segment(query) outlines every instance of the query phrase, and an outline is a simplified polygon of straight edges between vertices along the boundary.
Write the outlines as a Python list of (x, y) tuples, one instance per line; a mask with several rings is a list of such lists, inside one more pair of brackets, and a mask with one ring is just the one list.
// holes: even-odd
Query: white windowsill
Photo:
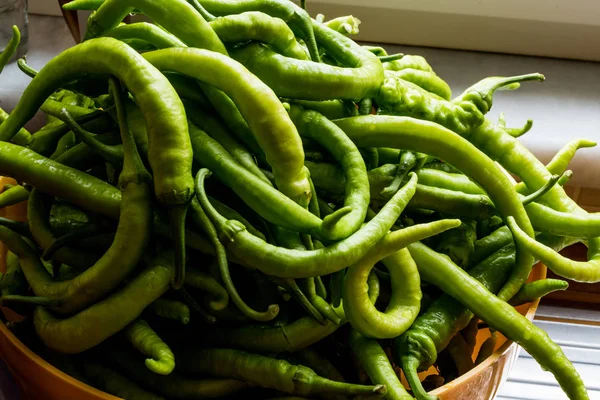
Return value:
[[(314, 18), (318, 12), (330, 18), (351, 13), (362, 21), (359, 40), (385, 43), (495, 52), (600, 61), (600, 2), (593, 0), (498, 0), (371, 0), (367, 2), (360, 0), (307, 0), (308, 10)], [(34, 14), (61, 15), (57, 0), (29, 0), (30, 12)]]

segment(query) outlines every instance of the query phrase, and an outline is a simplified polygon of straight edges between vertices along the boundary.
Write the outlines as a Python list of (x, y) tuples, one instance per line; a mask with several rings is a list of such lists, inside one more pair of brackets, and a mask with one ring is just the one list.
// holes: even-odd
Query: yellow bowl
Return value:
[[(96, 389), (75, 379), (51, 365), (24, 345), (4, 324), (0, 322), (0, 356), (14, 376), (25, 398), (29, 400), (60, 400), (67, 399), (90, 400), (119, 400), (119, 398)], [(432, 392), (443, 400), (490, 400), (494, 398), (502, 382), (504, 382), (518, 355), (518, 346), (500, 335), (495, 352), (486, 360), (469, 372)], [(23, 221), (26, 215), (24, 203), (0, 210), (2, 216)], [(518, 310), (530, 320), (534, 317), (539, 301), (519, 306)], [(531, 273), (530, 280), (538, 280), (546, 277), (546, 267), (538, 263)], [(477, 337), (477, 343), (474, 354), (489, 335), (488, 331), (480, 330)], [(4, 271), (6, 249), (0, 241), (0, 270)], [(1, 308), (8, 320), (13, 321), (18, 318), (18, 314), (12, 313), (9, 309)], [(6, 181), (6, 177), (0, 177), (0, 191), (4, 183), (12, 183), (15, 181)]]

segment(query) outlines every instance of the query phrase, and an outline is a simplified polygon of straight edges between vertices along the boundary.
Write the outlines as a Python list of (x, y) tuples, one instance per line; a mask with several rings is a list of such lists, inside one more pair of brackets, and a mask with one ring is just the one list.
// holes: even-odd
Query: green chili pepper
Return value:
[(553, 292), (567, 290), (569, 286), (568, 282), (556, 279), (543, 279), (525, 284), (517, 294), (511, 299), (509, 303), (516, 306), (531, 302), (539, 299)]
[[(366, 337), (377, 338), (393, 338), (403, 333), (412, 323), (419, 313), (421, 296), (420, 281), (416, 266), (409, 253), (406, 249), (398, 250), (386, 247), (386, 237), (379, 244), (375, 246), (360, 260), (349, 267), (344, 280), (343, 295), (343, 302), (346, 315), (353, 328)], [(369, 298), (366, 282), (368, 277), (376, 262), (382, 259), (389, 270), (392, 282), (392, 294), (389, 304), (384, 312), (379, 312)], [(404, 232), (406, 237), (403, 245), (435, 235), (446, 230), (454, 228), (460, 225), (460, 220), (442, 220), (431, 223), (415, 225), (395, 232)]]
[(293, 365), (284, 360), (278, 360), (269, 357), (248, 353), (240, 350), (224, 349), (202, 349), (204, 350), (186, 351), (177, 355), (181, 360), (182, 370), (188, 373), (201, 374), (206, 373), (216, 377), (240, 379), (260, 387), (271, 388), (290, 394), (306, 396), (330, 393), (336, 393), (348, 395), (357, 395), (376, 394), (384, 396), (387, 388), (383, 385), (366, 386), (328, 380), (319, 376), (309, 368), (299, 365)]
[(366, 166), (357, 148), (337, 126), (322, 115), (315, 111), (307, 110), (302, 110), (297, 106), (291, 106), (290, 117), (295, 124), (301, 136), (313, 139), (330, 152), (340, 164), (344, 172), (346, 185), (345, 189), (344, 208), (351, 208), (350, 212), (340, 218), (337, 217), (337, 213), (324, 217), (321, 235), (331, 240), (341, 240), (356, 232), (364, 221), (369, 202), (368, 181)]
[(342, 382), (346, 381), (340, 372), (322, 352), (312, 347), (308, 347), (295, 352), (294, 353), (294, 357), (298, 359), (302, 365), (304, 365), (314, 370), (319, 375), (331, 380)]
[(102, 33), (101, 36), (107, 37), (111, 37), (122, 40), (126, 39), (137, 38), (150, 43), (158, 49), (173, 47), (184, 47), (185, 45), (182, 41), (175, 36), (170, 34), (157, 26), (153, 24), (145, 22), (137, 22), (139, 23), (126, 24), (115, 27)]
[[(121, 283), (135, 268), (146, 248), (150, 235), (152, 216), (149, 194), (150, 194), (149, 175), (141, 161), (132, 136), (126, 125), (122, 125), (122, 139), (125, 151), (124, 165), (119, 178), (119, 184), (122, 189), (123, 197), (120, 208), (120, 217), (114, 241), (110, 248), (94, 265), (72, 280), (60, 282), (54, 282), (39, 261), (34, 251), (18, 237), (5, 229), (0, 231), (6, 246), (20, 256), (23, 270), (35, 294), (59, 300), (60, 304), (52, 308), (63, 313), (75, 312), (103, 297)], [(37, 213), (35, 198), (36, 188), (30, 196), (28, 215), (33, 219)], [(120, 268), (113, 268), (115, 260), (119, 262)], [(121, 245), (127, 239), (128, 246)]]
[(350, 345), (352, 350), (367, 373), (372, 382), (376, 384), (382, 384), (386, 386), (387, 390), (385, 398), (391, 400), (408, 400), (413, 398), (406, 390), (398, 378), (386, 354), (380, 345), (376, 340), (367, 338), (363, 336), (354, 329), (350, 334)]
[(576, 370), (564, 354), (561, 348), (552, 341), (544, 331), (538, 328), (510, 305), (494, 296), (480, 283), (450, 261), (420, 243), (413, 243), (408, 246), (423, 279), (434, 284), (466, 306), (477, 315), (491, 327), (501, 332), (509, 339), (514, 341), (523, 347), (540, 365), (553, 373), (561, 387), (570, 399), (589, 399), (585, 386)]
[(353, 41), (321, 24), (313, 22), (313, 26), (316, 38), (329, 54), (342, 62), (346, 67), (338, 67), (325, 64), (315, 64), (309, 61), (297, 60), (285, 57), (257, 44), (250, 44), (231, 50), (230, 55), (240, 62), (269, 86), (279, 96), (289, 98), (298, 98), (306, 100), (359, 99), (376, 96), (383, 81), (383, 68), (377, 57), (362, 48)]
[(419, 182), (424, 185), (463, 192), (469, 194), (485, 194), (485, 192), (476, 184), (463, 174), (451, 173), (429, 168), (421, 168), (415, 171), (419, 178)]
[(596, 142), (584, 139), (573, 139), (557, 152), (550, 162), (546, 166), (548, 171), (553, 174), (560, 174), (564, 173), (567, 169), (568, 165), (574, 156), (577, 151), (581, 148), (590, 148), (596, 146)]
[(127, 339), (139, 352), (148, 357), (145, 361), (146, 367), (155, 373), (161, 375), (169, 375), (175, 369), (175, 358), (171, 350), (167, 344), (163, 342), (159, 335), (153, 330), (145, 320), (141, 319), (137, 319), (124, 328), (124, 334)]
[(221, 40), (226, 43), (241, 43), (251, 40), (261, 42), (271, 47), (283, 56), (304, 60), (308, 60), (309, 56), (304, 49), (296, 40), (294, 34), (282, 19), (272, 17), (262, 12), (250, 11), (234, 15), (230, 15), (216, 18), (208, 23)]
[(150, 266), (144, 270), (123, 287), (105, 299), (74, 315), (65, 319), (58, 319), (44, 308), (38, 307), (34, 312), (34, 324), (37, 334), (45, 345), (55, 350), (65, 353), (78, 353), (95, 346), (122, 329), (141, 314), (145, 307), (154, 301), (167, 291), (174, 274), (173, 259), (173, 254), (167, 252), (153, 260)]
[(8, 63), (17, 50), (18, 46), (19, 46), (21, 37), (20, 32), (17, 26), (13, 24), (12, 29), (12, 36), (6, 46), (0, 54), (0, 74)]
[(599, 261), (595, 258), (597, 254), (591, 247), (588, 251), (589, 261), (581, 262), (571, 260), (559, 254), (547, 246), (532, 239), (525, 235), (512, 218), (508, 218), (507, 223), (511, 231), (516, 242), (541, 261), (551, 270), (558, 275), (575, 281), (588, 282), (596, 282), (600, 281), (600, 268)]
[(62, 5), (62, 8), (66, 10), (96, 10), (103, 4), (105, 0), (74, 0), (69, 2)]
[(202, 5), (207, 11), (217, 15), (222, 15), (239, 14), (250, 11), (257, 11), (265, 13), (273, 17), (280, 18), (288, 24), (294, 33), (305, 41), (312, 60), (317, 63), (321, 61), (310, 16), (307, 12), (292, 2), (281, 0), (271, 0), (267, 1), (259, 0), (198, 0), (198, 3)]

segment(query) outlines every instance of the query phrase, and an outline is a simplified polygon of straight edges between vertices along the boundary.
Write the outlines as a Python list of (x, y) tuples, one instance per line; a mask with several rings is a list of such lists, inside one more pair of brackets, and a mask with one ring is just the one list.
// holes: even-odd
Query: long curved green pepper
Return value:
[(153, 24), (145, 22), (139, 22), (137, 23), (127, 24), (121, 25), (107, 31), (103, 32), (101, 36), (107, 37), (111, 37), (122, 40), (137, 38), (146, 41), (154, 46), (158, 49), (173, 47), (184, 47), (185, 45), (180, 39)]
[(451, 173), (425, 167), (417, 170), (415, 172), (419, 178), (419, 182), (424, 185), (463, 192), (469, 194), (485, 194), (485, 192), (476, 184), (463, 174)]
[(310, 186), (303, 168), (304, 154), (300, 138), (284, 107), (274, 93), (256, 77), (249, 73), (242, 65), (223, 55), (211, 51), (189, 48), (171, 48), (145, 53), (144, 58), (161, 70), (175, 71), (202, 81), (224, 91), (235, 103), (246, 120), (259, 144), (264, 151), (268, 162), (273, 170), (277, 186), (283, 193), (301, 205), (308, 205), (310, 197)]
[(190, 351), (186, 350), (175, 354), (179, 357), (182, 370), (189, 373), (200, 374), (207, 373), (216, 377), (240, 379), (256, 386), (275, 389), (286, 393), (304, 396), (318, 395), (327, 393), (349, 395), (367, 395), (374, 394), (383, 397), (387, 388), (383, 385), (360, 385), (333, 381), (319, 376), (312, 370), (301, 365), (293, 365), (284, 360), (248, 353), (240, 350), (226, 349), (203, 349)]
[(121, 0), (106, 0), (88, 19), (87, 29), (84, 41), (101, 35), (107, 31), (116, 28), (123, 19), (135, 8), (139, 10), (187, 45), (200, 48), (205, 48), (227, 54), (224, 46), (206, 20), (185, 0), (129, 0), (125, 2)]
[(332, 56), (340, 61), (346, 67), (339, 67), (326, 64), (318, 64), (308, 61), (291, 59), (278, 54), (262, 45), (252, 43), (231, 50), (230, 55), (243, 64), (270, 87), (281, 97), (309, 100), (322, 100), (343, 99), (356, 100), (376, 96), (383, 82), (383, 68), (377, 57), (357, 44), (353, 41), (321, 24), (313, 22), (314, 32), (321, 46)]
[(226, 43), (242, 43), (251, 40), (257, 41), (268, 45), (281, 54), (287, 57), (304, 60), (308, 60), (309, 56), (304, 49), (296, 40), (294, 34), (288, 26), (282, 19), (270, 16), (262, 12), (251, 11), (238, 14), (219, 17), (209, 22), (210, 25), (221, 40)]
[(13, 24), (12, 29), (12, 36), (8, 43), (4, 49), (0, 54), (0, 74), (3, 70), (17, 50), (20, 43), (21, 37), (20, 32), (17, 26)]
[(358, 359), (361, 365), (366, 372), (372, 382), (376, 384), (382, 384), (386, 386), (387, 390), (385, 398), (389, 400), (412, 400), (413, 398), (406, 390), (393, 369), (387, 355), (377, 340), (371, 339), (363, 336), (355, 330), (351, 331), (349, 340), (352, 351)]
[(534, 239), (527, 237), (512, 218), (508, 218), (507, 224), (512, 232), (515, 241), (522, 246), (542, 262), (557, 275), (576, 281), (583, 282), (596, 282), (600, 281), (600, 259), (597, 258), (597, 253), (594, 253), (592, 247), (588, 251), (588, 256), (589, 260), (584, 262), (573, 261), (561, 255), (542, 243), (538, 242)]
[(312, 61), (319, 63), (321, 61), (310, 16), (307, 12), (292, 2), (283, 0), (197, 0), (207, 11), (217, 15), (223, 15), (238, 14), (250, 11), (257, 11), (265, 13), (273, 17), (279, 18), (286, 22), (298, 37), (302, 38), (305, 42), (311, 57)]
[(345, 184), (343, 208), (350, 208), (349, 212), (340, 218), (335, 213), (323, 219), (322, 230), (322, 235), (332, 240), (343, 240), (359, 229), (364, 221), (369, 203), (368, 178), (365, 163), (358, 149), (337, 126), (322, 115), (315, 111), (303, 110), (298, 106), (290, 106), (290, 116), (297, 128), (300, 135), (314, 140), (331, 153), (341, 166), (344, 172)]
[[(357, 262), (349, 266), (344, 280), (343, 293), (343, 299), (344, 309), (348, 320), (354, 329), (366, 337), (384, 339), (397, 337), (409, 328), (419, 313), (422, 296), (417, 268), (407, 249), (397, 250), (385, 247), (385, 238)], [(382, 259), (389, 271), (392, 282), (392, 292), (389, 304), (384, 312), (379, 312), (369, 298), (367, 279), (376, 262)], [(396, 232), (404, 231), (406, 235), (406, 244), (426, 238), (456, 227), (460, 225), (460, 220), (442, 220), (431, 223), (415, 225)]]
[[(360, 116), (333, 121), (355, 142), (358, 147), (394, 147), (421, 152), (444, 160), (459, 169), (483, 188), (489, 195), (500, 215), (504, 217), (513, 216), (528, 235), (533, 236), (533, 230), (525, 209), (506, 176), (491, 159), (460, 136), (434, 123), (403, 117), (379, 116)], [(501, 299), (510, 299), (526, 281), (533, 264), (533, 257), (519, 247), (517, 251), (517, 260), (513, 275), (501, 293)]]
[(537, 300), (553, 292), (567, 290), (569, 286), (568, 282), (557, 279), (543, 279), (525, 284), (521, 289), (509, 302), (512, 305), (517, 306)]
[(514, 341), (520, 345), (544, 368), (552, 372), (569, 399), (576, 400), (589, 399), (584, 383), (572, 364), (564, 354), (561, 348), (550, 339), (547, 333), (536, 326), (507, 303), (492, 295), (486, 288), (464, 271), (447, 259), (420, 243), (414, 243), (407, 246), (419, 268), (419, 271), (423, 279), (439, 287), (445, 292), (459, 301), (494, 329), (500, 331), (509, 339)]
[(568, 169), (568, 165), (575, 155), (577, 151), (582, 148), (590, 148), (596, 146), (596, 142), (584, 139), (573, 139), (560, 149), (546, 166), (548, 171), (553, 174), (562, 174)]
[(159, 375), (169, 375), (175, 369), (175, 358), (173, 353), (169, 347), (151, 327), (144, 319), (136, 319), (127, 326), (123, 331), (126, 338), (138, 351), (146, 356), (145, 364), (147, 368)]
[(140, 315), (146, 307), (167, 291), (174, 274), (173, 255), (168, 252), (153, 260), (150, 266), (141, 272), (122, 288), (101, 301), (66, 319), (57, 319), (45, 308), (37, 307), (34, 312), (33, 320), (36, 333), (45, 345), (52, 349), (65, 353), (73, 354), (87, 350), (97, 345), (121, 330)]

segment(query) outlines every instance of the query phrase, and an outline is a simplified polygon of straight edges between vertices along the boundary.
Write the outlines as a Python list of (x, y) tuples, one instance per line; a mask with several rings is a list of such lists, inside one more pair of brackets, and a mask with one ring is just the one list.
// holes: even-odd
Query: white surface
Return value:
[[(593, 0), (572, 0), (568, 1), (560, 0), (505, 0), (501, 1), (493, 0), (456, 0), (452, 1), (434, 0), (369, 0), (369, 6), (375, 8), (405, 10), (450, 14), (459, 14), (510, 19), (518, 19), (551, 22), (572, 23), (586, 25), (595, 25), (600, 26), (600, 20), (597, 16), (600, 12), (600, 2)], [(323, 3), (348, 6), (362, 6), (366, 3), (362, 0), (319, 0)]]
[(62, 14), (57, 0), (28, 0), (29, 10), (30, 14), (36, 14), (56, 16), (61, 16)]

